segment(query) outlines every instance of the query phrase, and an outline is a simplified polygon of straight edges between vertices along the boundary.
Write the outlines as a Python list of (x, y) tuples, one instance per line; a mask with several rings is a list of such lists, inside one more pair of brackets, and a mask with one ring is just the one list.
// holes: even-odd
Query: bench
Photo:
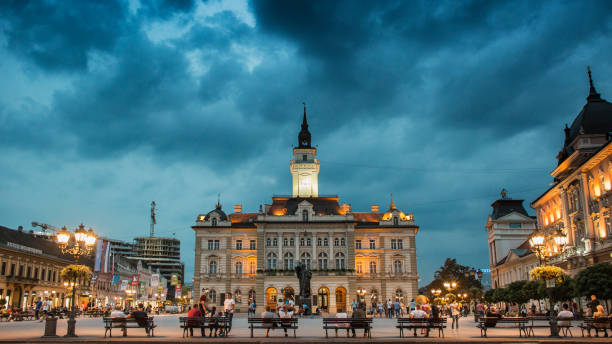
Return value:
[(294, 339), (296, 336), (296, 331), (298, 327), (298, 318), (258, 318), (252, 317), (248, 319), (249, 327), (251, 331), (251, 338), (253, 338), (254, 329), (264, 329), (268, 330), (272, 329), (293, 329), (294, 333)]
[(144, 326), (142, 326), (137, 322), (135, 318), (113, 317), (104, 317), (103, 321), (105, 325), (105, 333), (104, 337), (106, 337), (108, 332), (110, 338), (112, 335), (112, 328), (121, 328), (123, 331), (123, 336), (127, 336), (127, 328), (144, 328), (147, 332), (147, 336), (154, 337), (154, 329), (156, 326), (153, 321), (153, 317), (148, 317), (144, 319)]
[[(481, 337), (487, 337), (487, 330), (490, 328), (519, 328), (519, 335), (521, 338), (524, 333), (527, 338), (528, 335), (526, 327), (528, 320), (527, 318), (518, 317), (514, 318), (481, 317), (477, 326), (481, 332)], [(499, 324), (510, 324), (514, 326), (496, 326)]]
[[(368, 338), (371, 338), (371, 333), (373, 318), (323, 318), (323, 329), (325, 329), (326, 334), (326, 338), (328, 338), (328, 330), (331, 329), (335, 330), (346, 329), (348, 334), (348, 329), (363, 329), (368, 336)], [(337, 330), (336, 335), (337, 337)]]
[[(551, 326), (550, 322), (551, 320), (550, 316), (541, 315), (537, 316), (530, 316), (526, 318), (530, 321), (526, 325), (527, 332), (527, 336), (535, 336), (534, 328), (550, 328)], [(557, 322), (557, 328), (559, 329), (559, 333), (565, 337), (569, 336), (573, 337), (571, 330), (573, 317), (572, 319), (557, 318), (553, 321)], [(564, 321), (568, 322), (568, 325), (559, 325), (558, 322), (560, 321)], [(537, 321), (541, 323), (538, 324), (534, 323)]]
[(416, 338), (416, 329), (427, 329), (427, 337), (431, 329), (435, 330), (436, 328), (438, 331), (438, 337), (444, 337), (444, 330), (446, 327), (447, 322), (447, 318), (411, 318), (405, 317), (403, 318), (398, 318), (396, 328), (400, 328), (400, 337), (403, 338), (404, 336), (404, 329), (414, 330), (414, 335)]
[(585, 330), (586, 330), (589, 337), (591, 330), (595, 330), (595, 335), (598, 336), (599, 330), (607, 334), (607, 330), (611, 329), (612, 325), (612, 318), (604, 318), (606, 317), (601, 318), (585, 317), (580, 325), (576, 326), (581, 329), (582, 336), (583, 338)]
[(212, 329), (216, 329), (220, 330), (219, 336), (223, 337), (227, 337), (230, 329), (231, 329), (231, 318), (226, 316), (223, 316), (214, 318), (208, 317), (196, 317), (192, 318), (186, 317), (180, 317), (179, 320), (180, 326), (183, 330), (183, 338), (190, 335), (190, 330), (198, 328), (202, 330), (202, 336), (204, 337), (206, 328)]

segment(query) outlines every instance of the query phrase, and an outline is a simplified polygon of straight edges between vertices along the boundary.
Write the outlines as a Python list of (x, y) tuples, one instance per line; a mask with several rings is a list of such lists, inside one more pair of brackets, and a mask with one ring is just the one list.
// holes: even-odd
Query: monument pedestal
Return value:
[(297, 298), (299, 302), (298, 303), (299, 307), (302, 308), (305, 306), (303, 305), (307, 305), (308, 307), (307, 311), (305, 311), (304, 315), (308, 315), (312, 314), (312, 301), (310, 297), (306, 298), (302, 297), (303, 296), (298, 296)]

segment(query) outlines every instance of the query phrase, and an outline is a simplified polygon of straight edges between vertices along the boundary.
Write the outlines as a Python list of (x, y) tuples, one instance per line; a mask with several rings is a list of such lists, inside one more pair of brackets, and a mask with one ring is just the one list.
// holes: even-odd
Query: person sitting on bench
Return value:
[(220, 327), (219, 320), (220, 315), (221, 317), (221, 313), (216, 311), (217, 310), (216, 306), (213, 306), (211, 312), (208, 314), (210, 315), (209, 328), (210, 328), (209, 337), (212, 337), (213, 330), (214, 328), (214, 337), (217, 337), (217, 333)]
[(132, 311), (132, 313), (127, 317), (130, 318), (134, 318), (137, 323), (140, 327), (145, 327), (145, 330), (148, 336), (149, 332), (149, 329), (145, 326), (147, 326), (147, 314), (144, 310), (144, 306), (141, 302), (141, 304), (139, 304), (136, 310)]
[[(349, 324), (336, 324), (335, 327), (335, 332), (336, 338), (338, 335), (338, 329), (341, 328), (346, 328), (346, 336), (348, 339), (349, 335)], [(346, 312), (338, 312), (337, 314), (336, 312), (335, 318), (342, 319), (346, 319), (348, 316)]]
[[(428, 316), (426, 312), (422, 310), (422, 306), (418, 303), (415, 310), (414, 310), (410, 313), (409, 317), (415, 319), (424, 319), (428, 318)], [(425, 335), (427, 338), (429, 334), (429, 327), (427, 327)], [(416, 326), (414, 329), (414, 336), (416, 337), (417, 335), (416, 330)]]
[(569, 312), (569, 307), (567, 303), (563, 303), (562, 309), (557, 316), (558, 324), (558, 326), (571, 326), (571, 320), (572, 320), (574, 316), (572, 312), (570, 310)]
[[(193, 307), (189, 311), (187, 315), (187, 319), (186, 324), (189, 328), (190, 334), (193, 338), (193, 327), (200, 327), (200, 317), (202, 317), (202, 314), (198, 306), (198, 304), (194, 304)], [(202, 335), (204, 338), (205, 334), (205, 331), (203, 327), (201, 329)]]
[[(267, 305), (264, 312), (263, 312), (261, 316), (264, 320), (263, 319), (262, 327), (267, 327), (266, 332), (266, 337), (270, 336), (269, 335), (270, 328), (274, 327), (273, 326), (273, 323), (271, 319), (274, 318), (274, 313), (271, 312), (271, 309), (269, 305)], [(270, 319), (267, 321), (265, 320)]]
[[(118, 318), (125, 318), (126, 316), (126, 315), (122, 309), (121, 305), (116, 303), (115, 308), (110, 314), (111, 317)], [(122, 328), (122, 331), (125, 335), (126, 330), (125, 328)]]
[(486, 314), (486, 318), (494, 318), (492, 319), (486, 319), (485, 324), (484, 322), (485, 327), (495, 327), (497, 322), (497, 319), (500, 319), (502, 316), (498, 312), (496, 307), (495, 306), (491, 306), (487, 312)]
[(281, 324), (283, 328), (285, 336), (286, 337), (288, 336), (287, 332), (287, 328), (291, 326), (291, 322), (290, 320), (293, 316), (293, 311), (289, 311), (287, 303), (286, 305), (285, 303), (279, 311), (279, 318), (284, 319), (288, 319), (288, 321), (282, 321)]
[[(365, 309), (365, 305), (364, 303), (360, 303), (357, 308), (353, 313), (351, 318), (354, 319), (362, 319), (366, 318)], [(352, 337), (356, 337), (356, 328), (363, 328), (364, 330), (364, 337), (367, 337), (368, 328), (367, 330), (368, 325), (367, 323), (355, 322), (353, 322), (351, 328), (352, 333)]]

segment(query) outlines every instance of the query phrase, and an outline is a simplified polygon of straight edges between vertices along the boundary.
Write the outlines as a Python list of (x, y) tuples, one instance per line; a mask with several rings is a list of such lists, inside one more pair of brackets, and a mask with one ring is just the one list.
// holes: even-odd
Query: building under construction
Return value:
[(150, 237), (138, 237), (134, 239), (134, 249), (132, 254), (126, 257), (129, 259), (142, 261), (154, 271), (159, 270), (161, 275), (165, 277), (167, 280), (171, 281), (172, 275), (176, 275), (181, 283), (183, 282), (184, 270), (184, 265), (180, 260), (180, 240), (172, 238)]

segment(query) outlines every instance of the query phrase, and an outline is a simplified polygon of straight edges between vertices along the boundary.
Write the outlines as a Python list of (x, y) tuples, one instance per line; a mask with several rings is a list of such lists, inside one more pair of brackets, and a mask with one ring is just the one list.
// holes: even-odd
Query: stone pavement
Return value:
[[(122, 337), (120, 330), (114, 330), (114, 338), (104, 338), (104, 330), (102, 318), (78, 318), (76, 330), (79, 337), (69, 339), (61, 337), (55, 339), (41, 338), (44, 332), (44, 323), (36, 321), (8, 322), (0, 322), (0, 342), (18, 342), (22, 343), (41, 342), (49, 343), (60, 342), (96, 342), (100, 343), (113, 342), (142, 342), (175, 343), (179, 342), (234, 343), (259, 343), (276, 342), (311, 343), (332, 342), (336, 343), (347, 342), (355, 343), (369, 341), (367, 338), (360, 337), (362, 330), (357, 331), (358, 338), (345, 338), (345, 332), (339, 331), (339, 338), (332, 337), (334, 332), (330, 330), (330, 338), (326, 340), (321, 319), (300, 318), (297, 339), (290, 337), (285, 338), (282, 330), (270, 331), (270, 338), (265, 338), (265, 330), (255, 330), (255, 338), (251, 339), (246, 318), (238, 315), (234, 320), (232, 330), (228, 338), (207, 338), (196, 337), (182, 339), (182, 331), (178, 326), (178, 315), (161, 315), (155, 317), (155, 322), (158, 326), (155, 331), (155, 337), (147, 337), (143, 329), (128, 329), (128, 338)], [(518, 338), (518, 329), (506, 329), (496, 328), (489, 331), (489, 338), (481, 338), (479, 329), (474, 326), (473, 317), (460, 319), (460, 330), (451, 330), (449, 326), (445, 331), (445, 338), (437, 338), (434, 332), (430, 338), (417, 337), (399, 338), (399, 330), (395, 328), (396, 319), (375, 319), (371, 342), (381, 343), (418, 342), (492, 342), (522, 342), (527, 343), (550, 342), (564, 343), (605, 342), (611, 342), (610, 338), (582, 338), (578, 327), (572, 330), (574, 337), (553, 340), (546, 337), (549, 333), (547, 329), (536, 329), (536, 338)], [(58, 335), (63, 336), (66, 332), (66, 319), (58, 321)]]

